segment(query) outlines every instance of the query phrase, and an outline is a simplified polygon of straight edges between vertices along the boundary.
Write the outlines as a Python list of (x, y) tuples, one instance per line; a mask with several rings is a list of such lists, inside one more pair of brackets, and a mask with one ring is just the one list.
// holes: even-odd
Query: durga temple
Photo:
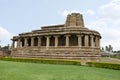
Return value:
[(82, 14), (78, 13), (72, 13), (68, 15), (67, 16), (65, 24), (55, 25), (45, 26), (41, 27), (41, 29), (30, 31), (32, 32), (21, 33), (17, 36), (14, 36), (12, 39), (12, 57), (25, 57), (29, 58), (29, 57), (33, 58), (37, 58), (54, 59), (64, 59), (81, 60), (93, 60), (97, 61), (99, 60), (101, 55), (100, 54), (100, 41), (101, 37), (100, 33), (94, 30), (91, 30), (85, 27), (83, 18)]

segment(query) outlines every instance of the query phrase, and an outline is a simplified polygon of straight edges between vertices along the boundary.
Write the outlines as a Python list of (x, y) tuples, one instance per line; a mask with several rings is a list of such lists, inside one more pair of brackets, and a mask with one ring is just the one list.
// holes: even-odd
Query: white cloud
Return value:
[(115, 21), (116, 21), (120, 19), (120, 0), (112, 0), (111, 2), (105, 5), (101, 6), (99, 12), (101, 16), (100, 17), (108, 19)]
[(83, 12), (78, 10), (65, 10), (62, 12), (62, 16), (66, 16), (65, 17), (69, 14), (74, 13), (79, 13), (83, 14)]
[(120, 34), (120, 30), (119, 32), (120, 28), (114, 28), (107, 25), (107, 24), (108, 23), (103, 20), (98, 20), (96, 21), (95, 21), (89, 25), (90, 28), (95, 30), (99, 31), (102, 37), (101, 42), (101, 46), (111, 45), (110, 44), (114, 47), (114, 50), (119, 50), (120, 48), (120, 44), (119, 46), (120, 42), (120, 36), (119, 38)]
[(113, 46), (114, 50), (120, 50), (120, 26), (119, 28), (120, 24), (120, 0), (111, 0), (109, 3), (101, 6), (100, 7), (97, 12), (100, 14), (97, 15), (98, 19), (97, 20), (92, 22), (89, 26), (90, 26), (90, 28), (94, 29), (100, 32), (102, 36), (101, 45), (101, 46), (105, 46), (111, 44)]
[(68, 14), (75, 13), (88, 14), (92, 15), (96, 13), (92, 10), (91, 9), (87, 9), (89, 10), (82, 12), (84, 11), (76, 10), (65, 10), (62, 12), (62, 16), (65, 16), (65, 18)]
[(88, 14), (94, 15), (96, 13), (94, 11), (89, 9), (89, 10), (86, 11), (87, 15)]
[(6, 29), (0, 26), (0, 45), (4, 46), (10, 43), (10, 40), (12, 36), (11, 35)]

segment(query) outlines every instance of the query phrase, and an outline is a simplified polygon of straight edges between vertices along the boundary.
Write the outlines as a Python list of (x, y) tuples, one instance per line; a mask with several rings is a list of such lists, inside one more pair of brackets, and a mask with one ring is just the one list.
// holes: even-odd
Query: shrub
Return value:
[(53, 59), (47, 59), (33, 58), (12, 58), (4, 57), (0, 57), (0, 60), (9, 61), (21, 62), (25, 62), (36, 63), (42, 63), (55, 64), (59, 64), (72, 65), (81, 65), (81, 62), (76, 60), (67, 60)]
[(111, 69), (120, 70), (120, 64), (108, 63), (96, 62), (87, 62), (86, 64), (91, 67), (95, 67), (104, 68)]

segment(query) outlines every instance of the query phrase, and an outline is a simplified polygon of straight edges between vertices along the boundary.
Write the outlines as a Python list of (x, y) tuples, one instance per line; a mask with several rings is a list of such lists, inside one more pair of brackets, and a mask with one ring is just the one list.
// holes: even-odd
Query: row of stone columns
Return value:
[[(94, 46), (98, 47), (100, 46), (100, 44), (99, 37), (95, 37), (95, 41), (94, 42), (94, 37), (92, 34), (90, 37), (91, 41), (90, 39), (91, 43), (90, 41), (91, 45), (91, 47), (96, 47)], [(89, 36), (87, 35), (85, 35), (84, 40), (84, 46), (88, 47), (89, 45)], [(78, 46), (81, 47), (82, 45), (82, 39), (83, 35), (77, 35), (78, 39)], [(45, 36), (46, 38), (46, 47), (49, 47), (50, 43), (50, 37), (52, 36)], [(68, 47), (69, 47), (69, 39), (70, 35), (65, 35), (66, 39), (66, 43), (65, 46)], [(55, 47), (59, 46), (58, 45), (58, 40), (59, 36), (54, 36), (55, 40)], [(36, 37), (31, 37), (31, 47), (35, 46), (34, 45), (34, 38)], [(41, 37), (37, 37), (38, 39), (38, 47), (42, 46), (41, 45)], [(29, 38), (24, 38), (24, 46), (27, 47), (28, 46), (27, 43), (28, 45), (27, 39)], [(21, 40), (19, 38), (17, 41), (17, 47), (20, 47), (21, 43), (20, 45)], [(12, 46), (15, 47), (14, 44), (15, 46), (15, 42), (13, 39), (13, 42)]]

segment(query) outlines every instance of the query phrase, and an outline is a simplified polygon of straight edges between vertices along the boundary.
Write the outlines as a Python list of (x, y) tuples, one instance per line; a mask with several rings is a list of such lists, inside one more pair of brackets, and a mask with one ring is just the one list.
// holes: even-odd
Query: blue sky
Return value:
[(1, 40), (0, 45), (6, 45), (11, 43), (10, 39), (11, 39), (13, 35), (18, 35), (19, 33), (32, 31), (33, 30), (40, 29), (40, 27), (44, 25), (59, 24), (64, 24), (65, 22), (66, 15), (73, 12), (79, 12), (83, 14), (86, 27), (92, 29), (99, 31), (101, 34), (102, 35), (101, 46), (103, 46), (111, 44), (114, 48), (114, 50), (120, 50), (120, 37), (119, 39), (120, 34), (119, 30), (120, 22), (120, 0), (70, 0), (72, 1), (68, 0), (0, 0), (0, 42)]

